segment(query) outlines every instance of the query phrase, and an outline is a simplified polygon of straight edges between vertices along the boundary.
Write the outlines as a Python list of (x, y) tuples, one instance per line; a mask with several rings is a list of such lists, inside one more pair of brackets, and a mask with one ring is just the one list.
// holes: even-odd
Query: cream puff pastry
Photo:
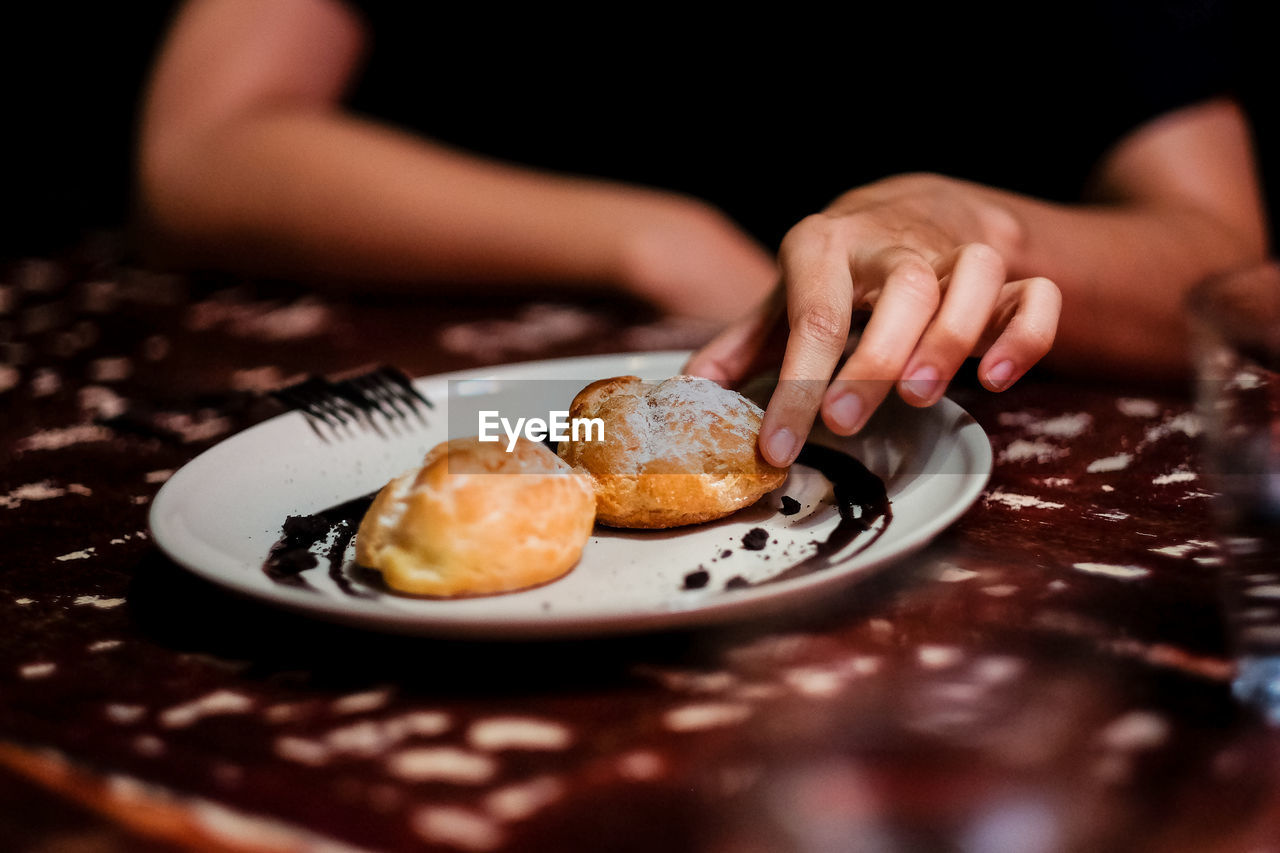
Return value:
[(595, 487), (597, 521), (605, 525), (627, 528), (669, 528), (715, 520), (750, 505), (784, 482), (788, 471), (765, 462), (757, 447), (762, 410), (746, 397), (706, 379), (680, 375), (658, 382), (646, 382), (633, 375), (595, 381), (580, 391), (571, 404), (569, 418), (600, 418), (604, 425), (604, 439), (560, 442), (559, 455), (565, 462), (590, 475)]
[(589, 477), (574, 471), (544, 445), (521, 438), (509, 453), (504, 446), (470, 437), (439, 444), (426, 455), (421, 467), (392, 480), (376, 495), (356, 534), (356, 562), (381, 573), (388, 586), (400, 592), (439, 597), (468, 596), (507, 592), (547, 583), (565, 574), (576, 564), (594, 525), (595, 497)]

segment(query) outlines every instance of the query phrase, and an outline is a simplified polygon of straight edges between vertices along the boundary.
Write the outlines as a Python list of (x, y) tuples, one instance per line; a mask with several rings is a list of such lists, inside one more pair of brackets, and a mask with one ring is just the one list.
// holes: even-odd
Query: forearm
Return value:
[(898, 226), (909, 239), (940, 240), (939, 245), (982, 243), (995, 248), (1003, 260), (1010, 280), (1041, 276), (1054, 280), (1062, 293), (1062, 310), (1053, 351), (1045, 361), (1061, 369), (1118, 371), (1136, 375), (1170, 376), (1182, 373), (1189, 365), (1184, 300), (1189, 289), (1204, 276), (1259, 260), (1266, 253), (1265, 218), (1246, 121), (1233, 102), (1221, 100), (1195, 105), (1152, 122), (1121, 140), (1101, 165), (1086, 203), (1052, 203), (985, 186), (932, 175), (903, 176), (854, 191), (836, 204), (837, 211), (870, 211)]
[(607, 284), (623, 287), (683, 314), (724, 319), (736, 303), (724, 291), (741, 287), (746, 304), (773, 283), (772, 263), (764, 251), (711, 206), (677, 194), (530, 170), (477, 157), (345, 112), (342, 95), (355, 77), (366, 38), (354, 11), (338, 0), (188, 0), (157, 59), (145, 96), (137, 164), (141, 233), (153, 261), (333, 280), (377, 282), (384, 286), (417, 288), (428, 282)]
[[(1183, 300), (1192, 285), (1211, 273), (1258, 260), (1266, 251), (1266, 222), (1246, 124), (1235, 104), (1224, 98), (1189, 107), (1149, 122), (1120, 140), (1100, 163), (1087, 202), (1075, 205), (1052, 203), (940, 175), (904, 174), (846, 192), (821, 214), (806, 217), (787, 233), (779, 254), (782, 284), (778, 297), (720, 334), (691, 358), (686, 371), (733, 384), (749, 375), (786, 325), (778, 382), (762, 422), (759, 446), (770, 463), (790, 465), (819, 413), (825, 425), (840, 436), (856, 433), (893, 388), (909, 405), (933, 406), (967, 357), (979, 356), (975, 374), (986, 389), (1003, 392), (1046, 356), (1060, 368), (1105, 376), (1124, 374), (1168, 377), (1184, 373), (1188, 362)], [(872, 308), (851, 352), (847, 338), (853, 310)]]
[(1010, 281), (1042, 276), (1056, 283), (1063, 299), (1054, 347), (1046, 361), (1062, 370), (1096, 370), (1165, 377), (1183, 373), (1189, 364), (1184, 302), (1189, 288), (1208, 275), (1259, 260), (1266, 252), (1266, 221), (1248, 125), (1238, 106), (1226, 98), (1189, 106), (1146, 123), (1118, 142), (1098, 166), (1086, 199), (1078, 204), (1053, 203), (982, 185), (931, 174), (899, 176), (851, 191), (833, 205), (827, 216), (876, 225), (869, 234), (919, 252), (933, 265), (949, 247), (983, 243), (998, 252)]
[(1262, 243), (1238, 232), (1203, 210), (1166, 205), (1123, 204), (1083, 206), (1054, 205), (1013, 196), (992, 199), (1015, 218), (1021, 238), (1008, 257), (1011, 278), (1042, 274), (1056, 282), (1063, 294), (1063, 307), (1055, 345), (1045, 363), (1060, 369), (1083, 370), (1098, 368), (1156, 377), (1177, 375), (1186, 369), (1188, 355), (1185, 297), (1191, 286), (1211, 273), (1244, 264), (1263, 256)]
[(215, 259), (220, 265), (330, 278), (413, 283), (435, 280), (554, 280), (565, 283), (616, 280), (627, 264), (623, 226), (645, 227), (645, 217), (672, 203), (642, 191), (522, 170), (467, 155), (332, 111), (292, 110), (245, 115), (187, 138), (143, 162), (142, 184), (146, 213), (168, 256), (191, 263)]
[(1106, 368), (1159, 376), (1183, 373), (1189, 364), (1185, 301), (1189, 288), (1210, 274), (1256, 261), (1266, 253), (1266, 221), (1248, 124), (1240, 108), (1229, 99), (1217, 99), (1184, 108), (1148, 123), (1121, 140), (1099, 166), (1088, 195), (1094, 203), (1074, 206), (1053, 205), (1004, 194), (992, 195), (1017, 224), (1018, 246), (1009, 256), (1016, 275), (1046, 275), (1058, 283), (1064, 298), (1057, 344), (1048, 361), (1062, 368)]

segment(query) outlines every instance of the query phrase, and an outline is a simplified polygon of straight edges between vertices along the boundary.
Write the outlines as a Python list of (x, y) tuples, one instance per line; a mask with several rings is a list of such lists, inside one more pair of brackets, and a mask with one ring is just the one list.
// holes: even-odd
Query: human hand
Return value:
[(777, 263), (770, 252), (721, 212), (702, 202), (679, 195), (629, 189), (618, 194), (626, 201), (620, 215), (622, 252), (618, 277), (625, 289), (670, 313), (698, 321), (708, 321), (718, 326), (741, 318), (773, 289), (778, 279)]
[[(938, 176), (912, 175), (889, 179), (845, 194), (824, 212), (802, 220), (786, 235), (779, 253), (781, 284), (755, 311), (727, 328), (691, 358), (683, 371), (734, 386), (781, 353), (780, 376), (761, 425), (761, 453), (774, 465), (789, 465), (798, 454), (820, 409), (824, 423), (837, 435), (855, 434), (894, 387), (910, 405), (927, 406), (939, 400), (966, 357), (981, 355), (977, 376), (988, 390), (1004, 391), (1051, 349), (1062, 301), (1056, 284), (1042, 277), (1008, 280), (1007, 267), (1020, 239), (1018, 224), (982, 187)], [(870, 317), (852, 352), (836, 372), (848, 340), (853, 312), (870, 308)]]

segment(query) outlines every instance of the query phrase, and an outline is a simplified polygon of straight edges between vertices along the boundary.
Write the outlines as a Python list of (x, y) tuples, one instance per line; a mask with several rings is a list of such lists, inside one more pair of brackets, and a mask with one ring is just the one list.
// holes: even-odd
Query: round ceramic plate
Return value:
[[(718, 522), (664, 531), (595, 530), (576, 568), (560, 579), (535, 589), (495, 596), (442, 600), (399, 595), (384, 588), (377, 575), (353, 564), (353, 547), (282, 584), (263, 569), (287, 517), (315, 514), (373, 493), (392, 478), (418, 465), (428, 449), (447, 438), (476, 434), (480, 411), (495, 411), (512, 421), (567, 409), (574, 392), (595, 379), (630, 374), (657, 380), (678, 373), (688, 352), (655, 352), (529, 362), (415, 379), (414, 387), (433, 404), (423, 422), (414, 419), (375, 430), (327, 431), (297, 412), (281, 415), (225, 439), (178, 470), (159, 491), (149, 516), (155, 542), (174, 561), (207, 580), (243, 594), (324, 619), (386, 631), (477, 638), (559, 637), (695, 627), (797, 608), (882, 569), (928, 543), (969, 508), (986, 485), (993, 463), (987, 434), (956, 403), (946, 399), (925, 410), (888, 400), (858, 436), (844, 439), (818, 430), (811, 440), (854, 456), (884, 481), (891, 504), (891, 519), (881, 518), (827, 560), (824, 568), (780, 581), (777, 576), (812, 556), (840, 522), (830, 481), (816, 469), (797, 463), (785, 483), (755, 505)], [(744, 535), (757, 528), (768, 534), (758, 551), (743, 546)], [(789, 515), (781, 512), (783, 495), (801, 506)]]

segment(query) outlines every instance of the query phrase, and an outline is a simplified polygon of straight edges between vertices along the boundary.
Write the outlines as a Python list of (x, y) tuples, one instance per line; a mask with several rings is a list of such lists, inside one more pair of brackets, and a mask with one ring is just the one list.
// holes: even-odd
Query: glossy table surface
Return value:
[(1232, 671), (1215, 584), (1221, 562), (1197, 449), (1198, 424), (1185, 390), (1035, 376), (999, 397), (962, 381), (950, 393), (988, 432), (997, 462), (986, 491), (963, 517), (926, 549), (817, 606), (774, 618), (695, 631), (565, 641), (479, 642), (402, 637), (329, 625), (221, 591), (172, 564), (149, 540), (147, 507), (165, 478), (206, 447), (280, 410), (264, 393), (311, 373), (334, 375), (375, 364), (395, 364), (413, 376), (553, 356), (694, 347), (706, 332), (603, 299), (448, 294), (418, 300), (321, 295), (288, 284), (152, 273), (121, 262), (107, 237), (63, 255), (7, 262), (0, 287), (0, 849), (48, 851), (559, 850), (656, 851), (1280, 851), (1280, 737), (1231, 698)]

